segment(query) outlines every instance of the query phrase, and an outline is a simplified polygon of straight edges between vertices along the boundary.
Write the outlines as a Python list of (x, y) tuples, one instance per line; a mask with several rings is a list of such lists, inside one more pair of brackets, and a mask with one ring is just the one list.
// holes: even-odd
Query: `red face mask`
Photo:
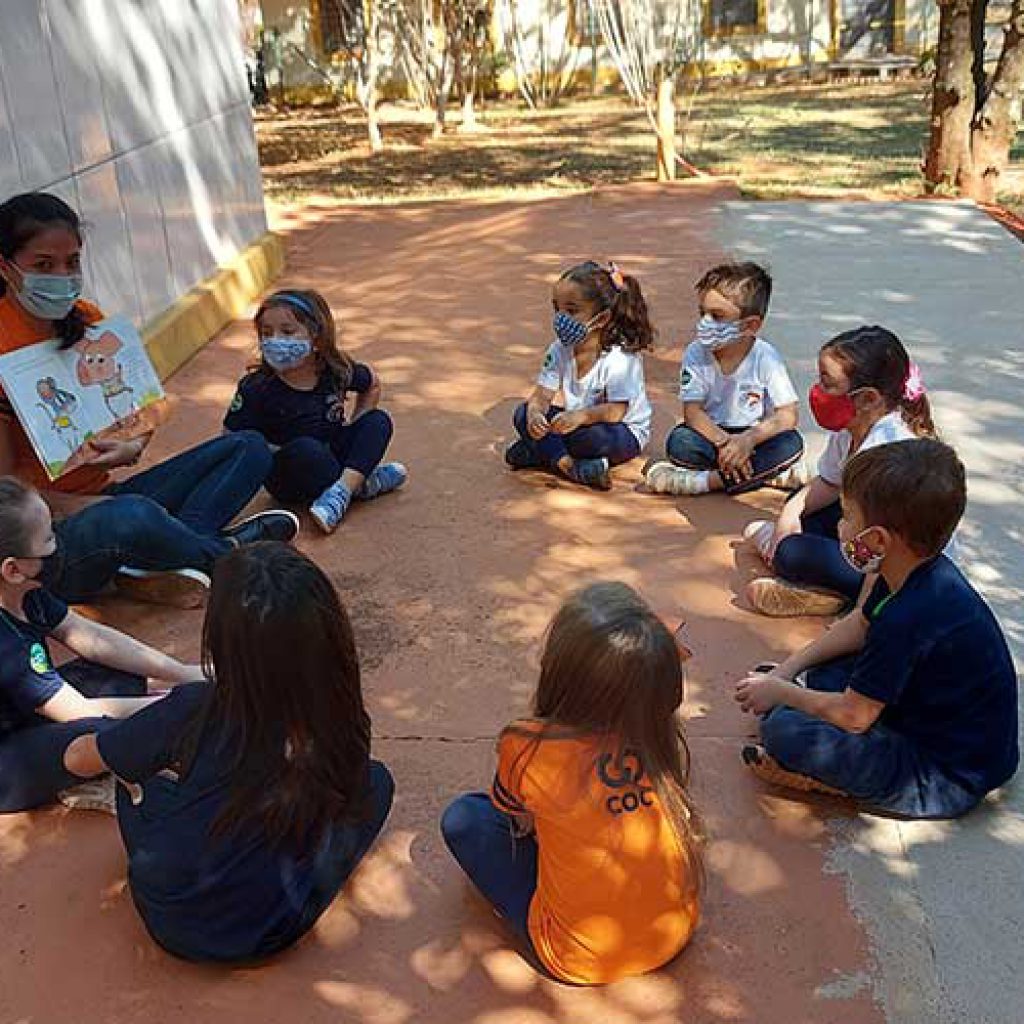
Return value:
[(856, 415), (857, 410), (851, 393), (836, 395), (829, 394), (818, 383), (811, 387), (809, 394), (809, 403), (814, 418), (822, 428), (831, 431), (838, 431), (846, 428)]

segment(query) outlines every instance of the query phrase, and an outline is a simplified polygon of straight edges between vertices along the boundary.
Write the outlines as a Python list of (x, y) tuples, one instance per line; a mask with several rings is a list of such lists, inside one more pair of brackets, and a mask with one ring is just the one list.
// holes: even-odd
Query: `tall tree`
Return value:
[(940, 15), (939, 36), (928, 147), (924, 164), (925, 187), (931, 192), (943, 187), (957, 187), (963, 195), (985, 202), (995, 202), (1018, 126), (1018, 108), (1024, 88), (1024, 0), (1012, 0), (997, 66), (990, 79), (985, 72), (984, 58), (987, 0), (939, 0)]
[(676, 142), (676, 88), (681, 74), (695, 59), (700, 41), (703, 10), (701, 0), (593, 0), (605, 42), (627, 90), (634, 101), (644, 109), (657, 139), (657, 175), (659, 180), (673, 180), (676, 176), (678, 157)]

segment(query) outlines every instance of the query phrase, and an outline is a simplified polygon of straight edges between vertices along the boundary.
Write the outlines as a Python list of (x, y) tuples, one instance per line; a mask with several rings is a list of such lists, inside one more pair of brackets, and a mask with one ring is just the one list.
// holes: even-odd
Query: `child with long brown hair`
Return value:
[[(649, 440), (652, 410), (646, 394), (642, 352), (652, 347), (655, 334), (638, 279), (622, 273), (613, 263), (606, 267), (589, 260), (565, 270), (554, 285), (552, 298), (555, 341), (548, 347), (537, 382), (527, 402), (515, 409), (514, 424), (520, 438), (506, 450), (505, 461), (513, 469), (546, 467), (588, 487), (605, 491), (611, 487), (610, 468), (638, 456)], [(553, 404), (560, 393), (562, 404)]]
[(831, 434), (814, 478), (788, 501), (776, 522), (756, 521), (747, 526), (744, 535), (777, 574), (752, 580), (746, 593), (755, 610), (770, 616), (830, 615), (857, 601), (865, 579), (848, 566), (841, 554), (837, 528), (841, 517), (839, 498), (844, 465), (857, 453), (886, 443), (936, 435), (922, 374), (898, 337), (884, 326), (862, 326), (837, 335), (821, 347), (818, 358), (818, 380), (810, 390), (809, 403), (816, 422)]
[(363, 704), (359, 664), (351, 625), (334, 586), (310, 560), (282, 544), (266, 543), (235, 551), (217, 563), (201, 641), (206, 680), (175, 687), (170, 695), (117, 727), (77, 738), (64, 754), (69, 770), (85, 776), (110, 768), (124, 785), (118, 787), (118, 818), (129, 861), (129, 884), (136, 907), (153, 938), (170, 953), (192, 960), (249, 961), (281, 951), (309, 930), (328, 906), (380, 831), (390, 809), (394, 787), (388, 768), (370, 758), (370, 721)]
[[(381, 387), (379, 378), (368, 365), (358, 362), (338, 347), (334, 319), (327, 301), (316, 291), (291, 289), (276, 292), (266, 299), (255, 316), (261, 355), (260, 366), (241, 380), (223, 424), (229, 431), (256, 430), (275, 448), (273, 466), (264, 486), (282, 502), (308, 506), (313, 520), (328, 534), (338, 527), (353, 498), (369, 500), (400, 487), (408, 477), (405, 467), (398, 462), (381, 463), (393, 433), (392, 420), (379, 406)], [(350, 391), (356, 395), (350, 417), (346, 421), (346, 399)]]
[(683, 662), (690, 654), (632, 589), (621, 583), (597, 583), (578, 592), (563, 605), (549, 626), (531, 718), (511, 723), (498, 739), (498, 763), (491, 794), (471, 793), (457, 798), (442, 815), (441, 830), (449, 849), (476, 886), (516, 931), (547, 972), (562, 981), (595, 985), (648, 971), (670, 960), (686, 945), (698, 921), (702, 873), (699, 823), (687, 790), (689, 757), (678, 714), (683, 697)]

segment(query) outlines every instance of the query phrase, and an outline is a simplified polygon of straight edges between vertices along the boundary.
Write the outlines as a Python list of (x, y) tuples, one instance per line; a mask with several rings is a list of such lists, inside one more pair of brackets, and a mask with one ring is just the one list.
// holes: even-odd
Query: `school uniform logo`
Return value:
[(341, 423), (344, 419), (344, 396), (337, 393), (332, 393), (326, 397), (326, 409), (325, 414), (326, 420), (330, 423)]
[(243, 397), (241, 391), (236, 391), (229, 408), (229, 411), (233, 413), (240, 411), (243, 405)]
[(608, 753), (602, 754), (597, 760), (595, 768), (600, 781), (608, 788), (617, 791), (606, 799), (605, 806), (609, 813), (616, 816), (626, 813), (632, 813), (642, 808), (653, 806), (655, 790), (644, 783), (645, 771), (639, 754), (631, 748), (625, 748), (616, 755)]
[(680, 376), (680, 384), (685, 387), (692, 381), (692, 374), (689, 369), (684, 367), (681, 371)]
[(545, 371), (554, 367), (556, 362), (556, 356), (549, 350), (545, 355), (542, 366)]
[(52, 669), (45, 649), (41, 643), (36, 643), (31, 646), (29, 653), (29, 665), (34, 672), (41, 675), (46, 674)]
[(760, 390), (748, 390), (743, 393), (742, 400), (747, 409), (755, 409), (760, 407), (762, 403), (762, 395)]

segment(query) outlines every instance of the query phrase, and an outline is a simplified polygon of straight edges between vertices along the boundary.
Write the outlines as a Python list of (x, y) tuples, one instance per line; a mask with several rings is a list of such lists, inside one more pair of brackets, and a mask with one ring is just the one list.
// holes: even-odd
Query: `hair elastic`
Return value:
[(614, 261), (610, 261), (607, 268), (607, 272), (613, 286), (617, 292), (621, 292), (625, 287), (625, 281), (624, 276)]
[(903, 396), (906, 400), (915, 401), (923, 397), (926, 393), (926, 389), (919, 366), (915, 363), (911, 362), (903, 392)]

